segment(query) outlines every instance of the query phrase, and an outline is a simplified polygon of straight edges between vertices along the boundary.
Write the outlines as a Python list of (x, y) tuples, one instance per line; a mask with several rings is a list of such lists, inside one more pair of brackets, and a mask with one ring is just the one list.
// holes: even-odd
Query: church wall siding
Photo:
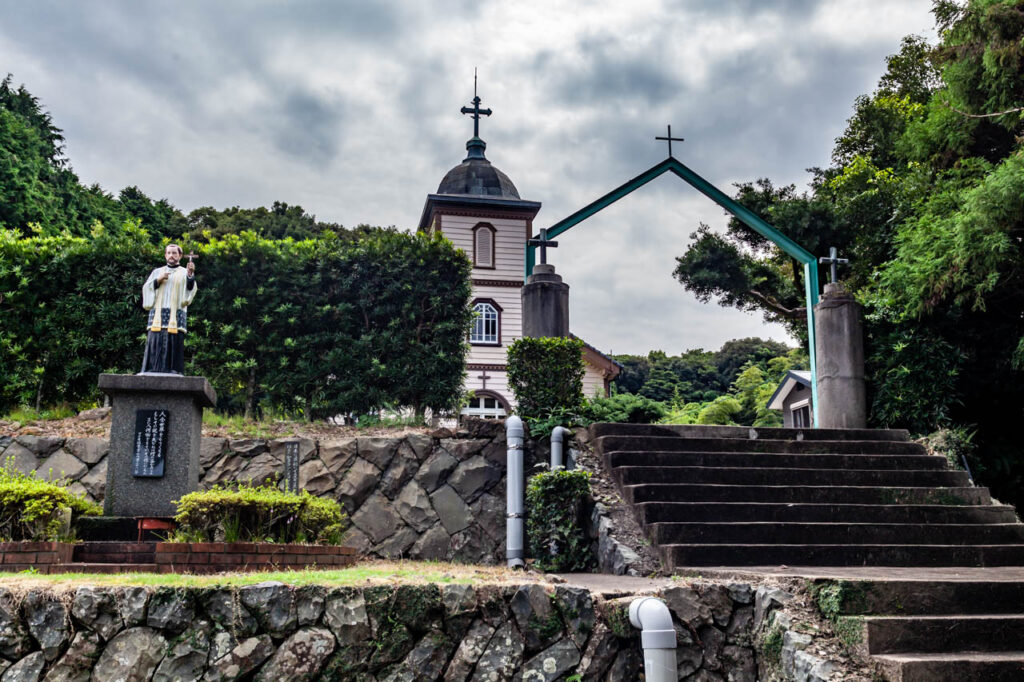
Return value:
[(585, 368), (583, 380), (583, 393), (585, 398), (589, 399), (597, 395), (602, 397), (606, 396), (604, 379), (604, 375), (602, 371), (594, 366), (585, 362)]
[(524, 221), (520, 220), (477, 218), (466, 216), (454, 216), (444, 215), (441, 221), (442, 232), (456, 247), (461, 249), (472, 258), (473, 250), (473, 227), (483, 221), (495, 227), (495, 268), (473, 268), (473, 276), (507, 279), (514, 281), (522, 281), (524, 265), (524, 244), (526, 236), (526, 226)]

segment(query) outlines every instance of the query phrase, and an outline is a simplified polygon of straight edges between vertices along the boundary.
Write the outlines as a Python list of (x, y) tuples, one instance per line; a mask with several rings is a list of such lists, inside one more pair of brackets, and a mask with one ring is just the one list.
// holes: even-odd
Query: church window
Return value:
[(476, 395), (471, 398), (467, 406), (462, 409), (461, 414), (465, 416), (472, 416), (487, 419), (504, 419), (507, 414), (507, 406), (504, 400), (497, 395), (489, 391), (479, 391)]
[(485, 345), (500, 345), (500, 308), (495, 302), (488, 300), (477, 300), (473, 308), (475, 316), (470, 338), (470, 343)]
[(494, 227), (486, 223), (481, 223), (473, 228), (474, 240), (474, 266), (480, 268), (495, 268), (495, 231)]

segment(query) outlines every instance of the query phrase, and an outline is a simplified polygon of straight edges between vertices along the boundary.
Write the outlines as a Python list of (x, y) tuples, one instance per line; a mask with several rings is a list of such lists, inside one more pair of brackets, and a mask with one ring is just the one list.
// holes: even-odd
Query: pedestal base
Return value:
[[(198, 489), (202, 409), (216, 405), (216, 395), (206, 378), (160, 374), (128, 375), (102, 374), (99, 379), (99, 387), (112, 398), (112, 417), (107, 484), (104, 502), (104, 513), (111, 516), (164, 517), (175, 515), (175, 500)], [(153, 433), (149, 427), (158, 425), (161, 433)]]

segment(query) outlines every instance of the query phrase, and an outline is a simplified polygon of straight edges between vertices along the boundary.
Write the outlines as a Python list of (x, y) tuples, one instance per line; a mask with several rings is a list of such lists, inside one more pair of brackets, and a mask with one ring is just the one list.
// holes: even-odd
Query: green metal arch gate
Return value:
[[(670, 157), (548, 228), (547, 233), (548, 238), (554, 238), (665, 173), (670, 172), (688, 183), (752, 229), (778, 246), (786, 253), (803, 265), (805, 286), (812, 396), (816, 426), (818, 422), (817, 368), (815, 345), (814, 306), (818, 301), (818, 263), (816, 257), (748, 209), (739, 204), (674, 157)], [(535, 254), (536, 246), (527, 244), (525, 258), (526, 267), (524, 277), (531, 273), (535, 264)]]

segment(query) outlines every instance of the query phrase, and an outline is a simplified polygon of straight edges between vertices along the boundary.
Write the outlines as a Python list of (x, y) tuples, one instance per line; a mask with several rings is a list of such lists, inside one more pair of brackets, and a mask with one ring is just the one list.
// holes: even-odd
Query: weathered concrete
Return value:
[(821, 428), (865, 428), (867, 413), (862, 323), (860, 306), (839, 282), (826, 285), (821, 300), (815, 307), (815, 326), (817, 366), (817, 426)]
[(564, 283), (551, 264), (537, 264), (521, 290), (522, 310), (522, 332), (524, 337), (530, 338), (553, 337), (569, 337), (569, 285)]

